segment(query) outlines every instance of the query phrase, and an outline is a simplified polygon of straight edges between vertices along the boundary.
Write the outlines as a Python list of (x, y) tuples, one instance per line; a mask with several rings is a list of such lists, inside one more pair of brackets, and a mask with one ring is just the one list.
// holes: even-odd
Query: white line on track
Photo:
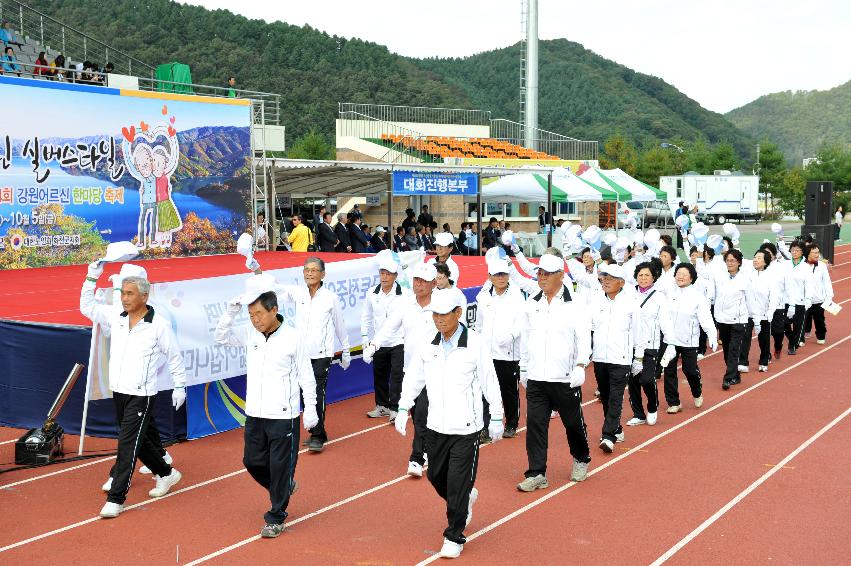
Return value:
[(0, 490), (7, 489), (20, 485), (72, 471), (105, 462), (114, 460), (115, 456), (114, 456), (93, 460), (86, 463), (44, 474), (30, 478), (14, 482), (8, 484), (0, 485)]
[[(674, 432), (705, 416), (798, 367), (851, 339), (851, 333), (840, 340), (785, 369), (765, 379), (714, 405), (703, 410), (698, 414), (647, 440), (628, 451), (610, 460), (588, 472), (589, 477), (598, 473), (639, 451)], [(545, 502), (555, 497), (578, 483), (571, 481), (566, 484), (533, 501), (521, 508), (505, 516), (467, 537), (468, 542), (476, 539)], [(420, 562), (415, 566), (424, 566), (441, 558), (436, 554)]]
[(13, 439), (9, 440), (0, 442), (0, 445), (10, 444), (16, 442), (17, 442), (18, 439)]
[(845, 418), (851, 411), (850, 407), (841, 414), (804, 442), (758, 479), (737, 495), (725, 505), (653, 562), (650, 566), (660, 566), (690, 542), (713, 524), (726, 513), (787, 464), (795, 457), (819, 438)]

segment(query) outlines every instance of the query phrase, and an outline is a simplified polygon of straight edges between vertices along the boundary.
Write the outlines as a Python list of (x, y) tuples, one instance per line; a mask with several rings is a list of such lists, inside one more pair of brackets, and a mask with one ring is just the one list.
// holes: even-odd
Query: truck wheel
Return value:
[(716, 224), (716, 220), (714, 215), (707, 215), (705, 218), (707, 224), (712, 225), (712, 224)]
[(722, 224), (726, 223), (727, 218), (723, 215), (719, 215), (717, 218), (717, 224)]

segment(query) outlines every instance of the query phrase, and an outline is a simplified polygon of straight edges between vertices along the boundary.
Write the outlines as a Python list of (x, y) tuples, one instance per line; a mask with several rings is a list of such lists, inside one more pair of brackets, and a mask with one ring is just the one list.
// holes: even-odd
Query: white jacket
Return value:
[[(665, 342), (670, 345), (693, 348), (698, 347), (699, 332), (701, 327), (707, 335), (709, 344), (717, 341), (717, 331), (712, 317), (707, 299), (703, 296), (702, 292), (693, 285), (682, 288), (677, 286), (667, 294), (668, 302), (668, 314), (670, 321), (662, 328), (665, 335)], [(665, 328), (670, 329), (666, 333)]]
[[(450, 279), (456, 284), (459, 282), (460, 270), (456, 262), (455, 263), (451, 256), (447, 258), (446, 264), (450, 271)], [(430, 258), (426, 263), (434, 265), (438, 264), (437, 263), (437, 258), (435, 257)]]
[(740, 269), (736, 275), (731, 277), (729, 273), (716, 274), (715, 279), (716, 293), (714, 315), (716, 321), (721, 324), (738, 324), (747, 323), (749, 318), (748, 297), (751, 293), (751, 280), (749, 273)]
[(128, 315), (111, 305), (97, 303), (94, 295), (96, 283), (86, 280), (81, 288), (80, 309), (83, 315), (104, 328), (110, 335), (109, 368), (109, 383), (111, 391), (134, 396), (152, 396), (157, 394), (157, 374), (162, 365), (167, 364), (175, 387), (184, 387), (186, 382), (184, 364), (180, 348), (168, 320), (161, 315), (157, 315), (152, 307), (148, 306), (148, 313), (130, 329)]
[(414, 349), (416, 353), (405, 373), (399, 407), (409, 409), (425, 386), (429, 401), (427, 428), (442, 434), (468, 435), (479, 431), (484, 428), (482, 396), (489, 402), (491, 419), (502, 420), (503, 409), (500, 391), (489, 347), (476, 332), (463, 326), (457, 345), (447, 353), (441, 343), (442, 339), (440, 334), (422, 337)]
[(475, 329), (490, 347), (492, 359), (514, 361), (520, 360), (520, 337), (522, 314), (525, 299), (515, 285), (510, 284), (501, 296), (495, 292), (492, 286), (487, 290), (483, 288), (476, 297), (477, 311)]
[(803, 259), (795, 266), (792, 261), (786, 262), (786, 266), (784, 274), (784, 301), (786, 305), (798, 305), (807, 306), (808, 298), (811, 293), (808, 289), (811, 284), (813, 273), (812, 266), (808, 266)]
[(770, 321), (773, 317), (773, 313), (782, 306), (780, 293), (778, 287), (776, 274), (767, 268), (760, 271), (755, 269), (751, 270), (750, 285), (751, 292), (746, 295), (749, 314), (750, 318), (756, 323), (766, 320)]
[(643, 294), (637, 291), (638, 317), (638, 326), (635, 339), (634, 356), (637, 360), (643, 358), (645, 350), (659, 350), (662, 334), (672, 332), (666, 327), (670, 322), (670, 315), (668, 311), (667, 296), (655, 286)]
[[(700, 289), (711, 305), (714, 305), (715, 299), (715, 282), (713, 274), (714, 270), (700, 259), (696, 262), (695, 266), (698, 276), (697, 281), (693, 283)], [(675, 280), (673, 284), (677, 284)]]
[(639, 314), (634, 290), (624, 286), (612, 301), (603, 291), (588, 304), (592, 307), (591, 315), (592, 321), (592, 360), (595, 362), (622, 365), (630, 365), (632, 361), (635, 347), (636, 336), (639, 328), (638, 319)]
[(810, 281), (811, 285), (808, 286), (807, 291), (810, 304), (818, 304), (832, 302), (834, 294), (832, 285), (826, 264), (820, 260), (816, 265), (808, 264), (808, 269), (812, 271), (812, 275)]
[(376, 333), (372, 341), (375, 346), (381, 348), (391, 343), (401, 336), (405, 344), (404, 351), (404, 367), (406, 371), (413, 356), (414, 351), (423, 340), (437, 331), (433, 321), (432, 313), (419, 305), (414, 294), (404, 296), (385, 323)]
[[(380, 284), (368, 292), (362, 309), (361, 322), (361, 335), (364, 339), (364, 344), (368, 343), (390, 316), (391, 312), (401, 304), (404, 297), (410, 295), (410, 291), (401, 287), (398, 282), (394, 282), (394, 286), (389, 293), (382, 292)], [(390, 338), (385, 346), (392, 347), (403, 343), (402, 336)]]
[(305, 347), (309, 357), (315, 359), (333, 357), (335, 353), (334, 336), (338, 339), (344, 352), (349, 351), (350, 347), (344, 319), (338, 304), (338, 296), (321, 285), (312, 298), (307, 286), (281, 285), (276, 289), (278, 296), (279, 302), (292, 301), (295, 305), (295, 314), (296, 328), (306, 341)]
[(567, 383), (571, 372), (577, 364), (588, 364), (591, 356), (591, 322), (584, 304), (573, 300), (567, 287), (563, 286), (550, 303), (541, 291), (526, 300), (524, 305), (521, 335), (521, 367), (526, 367), (528, 380)]
[[(247, 415), (258, 418), (275, 419), (296, 419), (300, 414), (300, 395), (304, 397), (305, 406), (316, 405), (316, 385), (313, 371), (305, 346), (305, 336), (284, 323), (267, 338), (250, 325), (233, 329), (234, 316), (226, 312), (220, 318), (214, 333), (214, 339), (218, 344), (246, 348), (247, 380), (245, 411)], [(283, 316), (278, 314), (278, 320), (283, 323)]]

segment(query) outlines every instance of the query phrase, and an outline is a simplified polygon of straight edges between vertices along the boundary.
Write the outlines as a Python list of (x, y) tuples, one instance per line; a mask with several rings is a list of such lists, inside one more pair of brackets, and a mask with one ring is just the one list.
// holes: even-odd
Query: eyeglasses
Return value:
[(304, 268), (303, 272), (306, 274), (322, 273), (322, 270), (314, 268)]

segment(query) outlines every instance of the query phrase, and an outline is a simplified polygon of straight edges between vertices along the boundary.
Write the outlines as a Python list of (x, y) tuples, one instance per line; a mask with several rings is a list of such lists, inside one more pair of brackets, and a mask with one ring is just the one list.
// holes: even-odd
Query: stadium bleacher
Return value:
[(418, 152), (427, 156), (429, 161), (442, 161), (445, 157), (466, 158), (517, 159), (552, 160), (557, 160), (559, 157), (493, 138), (460, 138), (437, 136), (430, 136), (422, 138), (389, 134), (382, 134), (380, 140), (381, 144), (390, 146), (399, 145), (408, 150)]

